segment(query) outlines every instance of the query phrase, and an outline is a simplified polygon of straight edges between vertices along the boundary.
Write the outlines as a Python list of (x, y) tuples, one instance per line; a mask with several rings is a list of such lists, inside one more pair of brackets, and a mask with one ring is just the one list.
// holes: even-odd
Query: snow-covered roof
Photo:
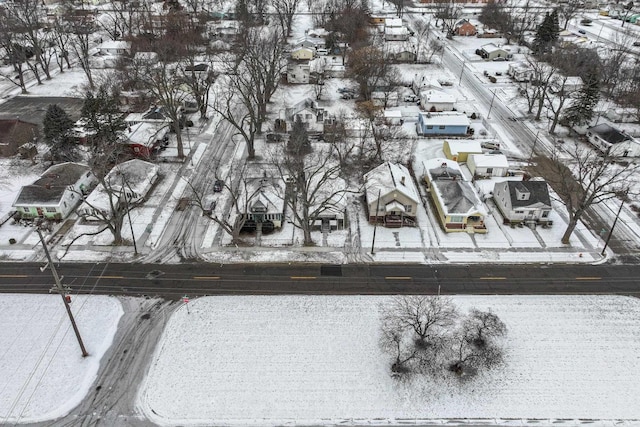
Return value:
[(493, 43), (488, 43), (486, 44), (481, 46), (481, 49), (488, 53), (494, 52), (497, 51), (502, 51), (506, 52), (506, 49), (503, 48), (498, 46)]
[(108, 215), (111, 211), (109, 197), (112, 197), (114, 205), (118, 203), (124, 190), (129, 202), (133, 203), (145, 197), (157, 178), (159, 168), (155, 164), (138, 159), (133, 159), (114, 166), (107, 175), (104, 180), (109, 190), (107, 190), (103, 184), (98, 185), (89, 195), (80, 207), (78, 212), (84, 212), (88, 214), (93, 211), (98, 210)]
[(451, 154), (456, 155), (460, 153), (477, 153), (479, 154), (483, 152), (480, 142), (475, 140), (445, 140), (445, 143), (448, 144)]
[(15, 200), (12, 206), (17, 206), (57, 204), (69, 187), (77, 183), (80, 178), (90, 170), (89, 166), (71, 162), (67, 162), (55, 165), (47, 169), (36, 181), (29, 185), (23, 186)]
[(401, 119), (402, 117), (402, 111), (398, 110), (395, 110), (385, 109), (383, 114), (385, 118), (394, 119)]
[(120, 49), (129, 50), (131, 47), (131, 43), (127, 41), (115, 40), (108, 40), (99, 45), (98, 48), (99, 50)]
[(408, 35), (408, 29), (404, 27), (385, 27), (385, 34), (390, 35)]
[(423, 122), (426, 124), (442, 125), (457, 126), (470, 126), (471, 123), (469, 119), (464, 113), (450, 112), (443, 112), (439, 113), (429, 112), (419, 112), (419, 114), (423, 116)]
[(283, 212), (285, 203), (284, 199), (285, 183), (283, 179), (279, 177), (263, 177), (249, 178), (245, 179), (240, 186), (240, 193), (238, 204), (241, 211), (246, 209), (249, 212), (239, 212), (245, 214), (251, 213), (251, 208), (257, 205), (266, 208), (266, 213), (279, 213)]
[(137, 144), (148, 147), (153, 146), (157, 140), (161, 139), (168, 133), (169, 129), (168, 125), (142, 122), (129, 127), (125, 134), (130, 144)]
[(389, 28), (390, 27), (401, 27), (403, 26), (403, 22), (401, 18), (385, 18), (385, 27)]
[(433, 103), (455, 103), (456, 99), (454, 96), (444, 92), (435, 90), (425, 90), (420, 92), (420, 97), (424, 99), (426, 102)]
[(472, 184), (465, 180), (458, 163), (447, 159), (437, 158), (425, 162), (426, 173), (430, 176), (431, 189), (436, 195), (439, 200), (445, 216), (450, 215), (467, 215), (477, 213), (482, 215), (486, 215), (486, 211), (475, 189)]
[(365, 195), (368, 204), (378, 199), (378, 195), (383, 196), (396, 191), (401, 192), (410, 199), (416, 202), (420, 200), (418, 191), (407, 168), (402, 165), (389, 162), (385, 162), (364, 175), (365, 185)]
[(473, 163), (478, 167), (509, 168), (509, 163), (507, 157), (503, 154), (472, 154), (469, 156), (473, 159)]

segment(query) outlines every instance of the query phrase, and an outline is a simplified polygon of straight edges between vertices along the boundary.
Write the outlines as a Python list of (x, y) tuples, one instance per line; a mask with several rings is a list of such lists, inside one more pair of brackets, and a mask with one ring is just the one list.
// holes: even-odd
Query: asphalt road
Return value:
[[(632, 265), (418, 265), (355, 265), (285, 264), (177, 264), (173, 265), (133, 264), (100, 264), (59, 264), (58, 271), (72, 294), (98, 294), (161, 297), (174, 300), (186, 295), (190, 297), (226, 294), (359, 294), (508, 294), (613, 294), (640, 295), (640, 266)], [(0, 263), (0, 293), (47, 293), (54, 282), (49, 270), (40, 271), (41, 264)]]

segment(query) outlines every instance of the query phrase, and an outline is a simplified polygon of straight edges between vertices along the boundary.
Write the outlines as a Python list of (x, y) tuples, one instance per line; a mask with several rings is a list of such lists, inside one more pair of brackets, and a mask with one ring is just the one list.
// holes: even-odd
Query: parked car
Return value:
[(340, 93), (349, 93), (353, 92), (353, 89), (348, 88), (344, 87), (342, 87), (338, 89), (339, 94)]
[(416, 94), (405, 95), (404, 100), (406, 102), (416, 102), (420, 99), (419, 98)]
[(346, 92), (342, 94), (341, 98), (344, 99), (353, 99), (355, 98), (355, 94), (351, 92)]
[(633, 41), (633, 46), (637, 47), (640, 46), (640, 41), (635, 41), (634, 43)]
[(495, 57), (497, 58), (493, 58), (492, 61), (498, 62), (507, 61), (507, 59), (503, 57)]
[(481, 147), (484, 149), (491, 150), (498, 150), (500, 149), (500, 145), (498, 142), (494, 141), (486, 141), (481, 143)]
[(224, 182), (221, 180), (217, 179), (214, 183), (213, 190), (215, 192), (220, 192), (222, 191), (224, 186)]
[(586, 34), (586, 31), (582, 29), (580, 29), (577, 31), (581, 34)]

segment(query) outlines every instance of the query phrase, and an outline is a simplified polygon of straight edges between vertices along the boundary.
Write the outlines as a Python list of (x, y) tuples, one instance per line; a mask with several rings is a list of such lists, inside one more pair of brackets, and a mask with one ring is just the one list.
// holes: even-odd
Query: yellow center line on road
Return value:
[(291, 276), (289, 277), (293, 280), (313, 280), (317, 278), (316, 276)]
[(111, 275), (107, 276), (94, 276), (101, 279), (122, 279), (125, 277), (123, 276), (116, 276)]
[(388, 280), (412, 280), (412, 277), (410, 276), (386, 276), (385, 279)]
[(221, 278), (218, 276), (193, 276), (193, 279), (198, 280), (218, 280)]
[(0, 274), (0, 278), (26, 278), (29, 276), (27, 275), (18, 275), (4, 274)]
[(499, 277), (500, 276), (496, 277), (481, 277), (478, 279), (483, 280), (505, 280), (508, 278), (504, 277)]
[(583, 277), (576, 277), (575, 280), (601, 280), (602, 278), (603, 277), (591, 276), (593, 277), (587, 276)]

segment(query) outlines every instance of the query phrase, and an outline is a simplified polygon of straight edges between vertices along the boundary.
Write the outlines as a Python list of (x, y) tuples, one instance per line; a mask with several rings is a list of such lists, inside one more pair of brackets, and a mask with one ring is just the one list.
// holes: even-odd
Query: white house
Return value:
[(26, 219), (43, 218), (55, 220), (62, 220), (69, 215), (82, 199), (83, 194), (87, 194), (95, 183), (96, 179), (88, 166), (70, 162), (66, 162), (52, 166), (45, 171), (40, 178), (31, 184), (22, 187), (12, 206), (21, 217)]
[(409, 30), (405, 27), (385, 27), (384, 31), (384, 35), (385, 41), (404, 41), (408, 40), (409, 36)]
[(237, 215), (244, 217), (244, 224), (243, 228), (250, 231), (255, 229), (257, 223), (261, 223), (264, 231), (268, 229), (281, 228), (284, 218), (286, 184), (284, 180), (278, 177), (272, 177), (264, 176), (253, 178), (247, 178), (243, 180), (238, 197), (238, 204), (240, 211)]
[(509, 63), (507, 71), (507, 74), (511, 76), (515, 82), (526, 82), (530, 81), (533, 75), (533, 68), (528, 64), (524, 62), (520, 61), (521, 62)]
[(459, 165), (456, 161), (439, 158), (424, 161), (425, 174), (424, 178), (441, 224), (446, 232), (487, 233), (487, 228), (484, 220), (487, 214), (486, 210), (475, 189), (471, 183), (465, 180)]
[(450, 94), (437, 90), (424, 90), (420, 92), (420, 105), (423, 110), (432, 112), (453, 111), (455, 107), (456, 98)]
[(395, 91), (375, 91), (371, 93), (371, 99), (375, 105), (385, 107), (397, 107), (399, 100), (398, 93)]
[(457, 112), (442, 112), (438, 113), (426, 112), (421, 111), (418, 115), (418, 120), (416, 126), (417, 135), (451, 135), (464, 136), (468, 134), (470, 125), (470, 120), (465, 114)]
[(474, 178), (504, 177), (508, 174), (509, 164), (507, 157), (503, 154), (469, 154), (467, 161), (467, 166)]
[(324, 109), (319, 107), (317, 103), (310, 98), (306, 98), (289, 108), (285, 110), (285, 120), (291, 124), (293, 124), (298, 117), (304, 124), (308, 132), (323, 132), (324, 128)]
[(587, 129), (587, 137), (590, 143), (592, 144), (602, 152), (615, 156), (626, 157), (640, 157), (640, 141), (606, 123), (603, 123)]
[(434, 89), (438, 90), (443, 88), (439, 82), (433, 75), (433, 73), (425, 73), (420, 74), (416, 74), (412, 82), (412, 89), (415, 94), (420, 94), (423, 90)]
[(481, 57), (488, 60), (493, 60), (497, 58), (503, 58), (507, 59), (512, 56), (509, 51), (501, 47), (500, 47), (493, 43), (488, 43), (480, 47), (479, 51)]
[(290, 61), (287, 65), (287, 82), (293, 84), (308, 84), (310, 77), (310, 66), (309, 61)]
[(111, 218), (114, 209), (126, 209), (127, 205), (131, 206), (141, 203), (148, 194), (158, 177), (159, 166), (136, 158), (114, 166), (104, 179), (106, 187), (102, 184), (98, 185), (85, 200), (78, 210), (78, 214), (87, 220), (102, 220)]
[(104, 42), (97, 47), (98, 53), (101, 55), (108, 55), (117, 56), (130, 54), (131, 50), (131, 43), (127, 41), (111, 40)]
[(368, 211), (369, 222), (378, 222), (387, 227), (400, 227), (408, 225), (414, 225), (418, 207), (420, 203), (419, 193), (408, 169), (400, 164), (385, 162), (364, 175), (365, 195)]
[(290, 58), (297, 60), (311, 60), (316, 54), (316, 49), (313, 47), (306, 47), (302, 46), (293, 49), (290, 54)]
[(493, 192), (493, 201), (503, 215), (505, 223), (515, 223), (522, 222), (535, 224), (538, 223), (551, 223), (549, 216), (552, 210), (550, 197), (547, 183), (543, 181), (505, 181), (496, 183)]

